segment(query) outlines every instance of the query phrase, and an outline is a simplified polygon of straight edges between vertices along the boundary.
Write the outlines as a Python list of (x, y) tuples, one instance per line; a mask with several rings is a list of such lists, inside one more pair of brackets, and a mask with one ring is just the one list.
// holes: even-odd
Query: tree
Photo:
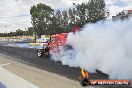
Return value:
[(78, 16), (79, 20), (78, 18), (78, 22), (76, 22), (76, 24), (83, 25), (87, 23), (94, 23), (101, 20), (104, 20), (107, 16), (108, 11), (106, 7), (105, 8), (105, 4), (104, 0), (89, 0), (88, 2), (80, 4), (75, 5), (74, 3), (76, 11), (77, 14), (75, 15)]
[(107, 15), (108, 11), (106, 7), (105, 8), (105, 4), (104, 0), (89, 0), (89, 1), (84, 3), (78, 4), (76, 6), (75, 2), (73, 5), (75, 6), (72, 8), (71, 8), (67, 11), (66, 12), (68, 15), (68, 24), (69, 28), (70, 28), (75, 25), (82, 26), (86, 24), (87, 23), (96, 23), (97, 21), (104, 20), (107, 18), (108, 14)]
[(34, 32), (34, 31), (33, 27), (29, 27), (28, 30), (25, 31), (25, 35), (28, 36), (32, 36)]
[(41, 3), (39, 5), (38, 3), (36, 7), (35, 5), (31, 7), (30, 11), (32, 22), (32, 24), (34, 28), (34, 30), (37, 34), (39, 36), (43, 34), (49, 34), (48, 28), (49, 30), (50, 26), (49, 26), (51, 23), (51, 19), (53, 15), (53, 9), (51, 7)]
[(52, 21), (52, 25), (51, 23), (52, 27), (52, 33), (51, 34), (61, 33), (62, 31), (62, 15), (60, 10), (58, 10), (53, 14)]
[(24, 35), (24, 31), (20, 29), (16, 30), (17, 37), (18, 36), (23, 36)]
[(62, 19), (61, 26), (63, 30), (63, 32), (67, 32), (69, 29), (69, 24), (70, 20), (69, 19), (69, 15), (67, 11), (65, 10), (63, 10), (62, 13)]
[(89, 22), (93, 22), (94, 23), (100, 20), (104, 20), (106, 17), (107, 9), (106, 9), (104, 0), (90, 0), (87, 5), (89, 5), (87, 7), (88, 15), (87, 20), (89, 20)]

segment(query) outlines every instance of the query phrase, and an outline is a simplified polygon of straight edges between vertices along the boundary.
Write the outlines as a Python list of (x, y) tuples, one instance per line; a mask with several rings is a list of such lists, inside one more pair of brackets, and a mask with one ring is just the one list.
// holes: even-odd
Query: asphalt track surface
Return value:
[[(28, 48), (22, 48), (16, 47), (4, 46), (0, 45), (0, 53), (8, 55), (15, 58), (14, 60), (15, 60), (22, 63), (27, 64), (31, 66), (32, 66), (45, 70), (50, 72), (55, 73), (68, 78), (73, 80), (77, 80), (80, 75), (81, 75), (81, 71), (80, 68), (68, 67), (66, 64), (64, 67), (64, 64), (63, 66), (61, 62), (57, 62), (51, 61), (51, 59), (46, 57), (42, 57), (42, 58), (37, 57), (37, 51), (36, 49)], [(89, 78), (92, 79), (108, 79), (108, 75), (105, 74), (99, 71), (95, 72), (97, 73), (89, 73)], [(129, 87), (124, 87), (127, 88)], [(122, 88), (121, 86), (120, 88)]]

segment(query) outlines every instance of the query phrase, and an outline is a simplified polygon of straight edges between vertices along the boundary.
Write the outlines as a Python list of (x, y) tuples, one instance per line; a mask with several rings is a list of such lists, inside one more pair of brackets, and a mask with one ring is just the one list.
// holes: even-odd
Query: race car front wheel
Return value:
[(39, 49), (37, 53), (38, 57), (42, 57), (43, 55), (42, 51), (40, 50)]

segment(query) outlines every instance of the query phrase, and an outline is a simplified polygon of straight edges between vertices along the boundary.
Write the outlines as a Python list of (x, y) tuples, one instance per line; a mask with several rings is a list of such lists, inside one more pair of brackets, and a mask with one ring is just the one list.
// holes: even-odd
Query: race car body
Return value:
[[(69, 33), (63, 33), (59, 34), (51, 35), (49, 41), (48, 41), (45, 43), (44, 44), (42, 49), (38, 49), (37, 52), (38, 57), (42, 57), (44, 55), (49, 56), (50, 54), (50, 52), (55, 52), (53, 53), (60, 52), (60, 49), (58, 48), (65, 46), (67, 46), (66, 41), (67, 43), (67, 37)], [(71, 30), (74, 34), (75, 32), (80, 30), (80, 27), (76, 26), (74, 26)]]

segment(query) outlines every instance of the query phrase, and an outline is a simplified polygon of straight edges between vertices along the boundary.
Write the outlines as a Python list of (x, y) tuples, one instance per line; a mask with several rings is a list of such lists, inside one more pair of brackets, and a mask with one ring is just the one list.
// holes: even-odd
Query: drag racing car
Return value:
[[(66, 45), (67, 39), (67, 37), (69, 33), (62, 33), (60, 34), (51, 35), (49, 41), (48, 41), (43, 44), (43, 48), (42, 49), (38, 49), (37, 51), (37, 55), (38, 57), (42, 57), (44, 55), (48, 57), (49, 57), (51, 52), (56, 53), (56, 52), (60, 52), (60, 47), (63, 47), (66, 51), (66, 49), (70, 49), (73, 47), (71, 46), (67, 44)], [(80, 30), (80, 27), (76, 26), (75, 25), (72, 29), (73, 34), (74, 33)]]

